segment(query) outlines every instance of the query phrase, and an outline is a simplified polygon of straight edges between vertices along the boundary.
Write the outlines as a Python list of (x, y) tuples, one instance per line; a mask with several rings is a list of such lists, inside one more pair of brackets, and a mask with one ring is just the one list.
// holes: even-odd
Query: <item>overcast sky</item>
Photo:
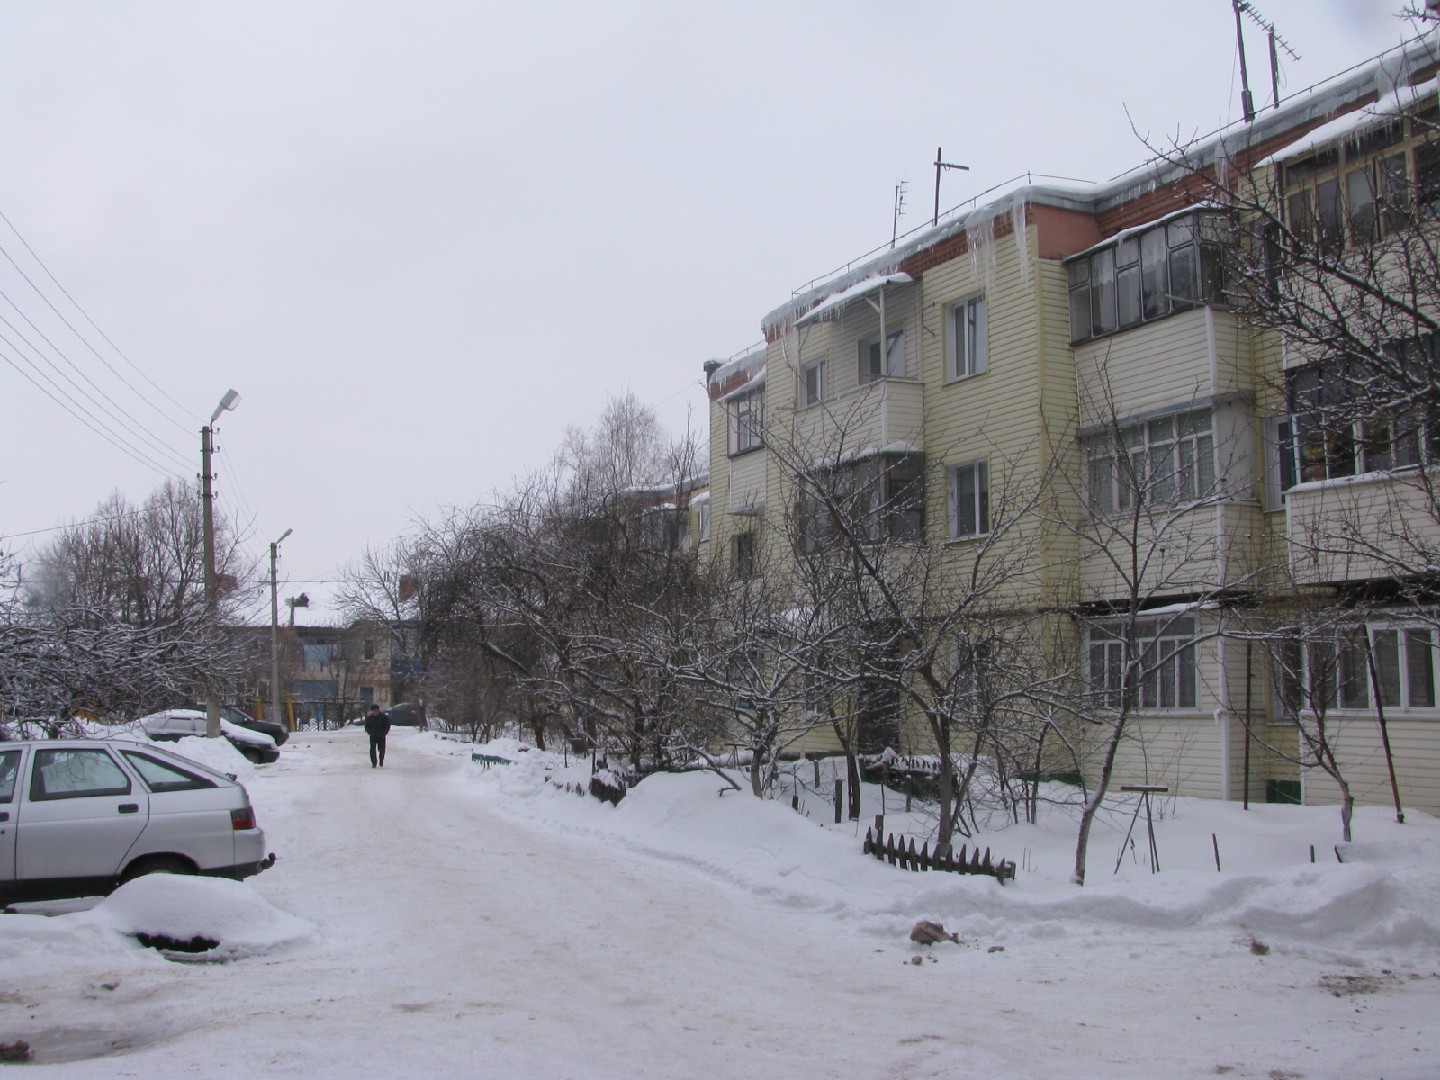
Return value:
[[(890, 240), (895, 184), (909, 182), (902, 232), (930, 219), (935, 148), (972, 171), (946, 175), (941, 208), (954, 206), (1027, 172), (1103, 181), (1144, 159), (1138, 132), (1156, 139), (1207, 133), (1239, 116), (1239, 80), (1231, 0), (769, 0), (504, 3), (354, 0), (0, 0), (0, 325), (0, 548), (29, 557), (59, 523), (83, 519), (113, 490), (138, 503), (170, 474), (192, 481), (199, 471), (200, 429), (228, 387), (243, 398), (218, 424), (218, 510), (239, 518), (257, 559), (284, 530), (281, 595), (322, 594), (343, 565), (449, 506), (471, 506), (547, 462), (569, 425), (590, 426), (610, 395), (633, 389), (675, 434), (707, 422), (701, 364), (758, 342), (760, 318), (802, 285)], [(1293, 92), (1361, 62), (1413, 33), (1397, 0), (1258, 0), (1301, 59), (1282, 58), (1283, 87)], [(1256, 100), (1270, 99), (1263, 34), (1245, 24)]]

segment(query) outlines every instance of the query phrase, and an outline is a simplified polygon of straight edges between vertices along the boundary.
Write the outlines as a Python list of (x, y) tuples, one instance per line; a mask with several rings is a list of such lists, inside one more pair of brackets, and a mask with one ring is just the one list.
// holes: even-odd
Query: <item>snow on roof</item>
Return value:
[(734, 376), (743, 373), (753, 373), (757, 368), (763, 373), (766, 357), (766, 349), (763, 343), (721, 363), (708, 376), (709, 385), (715, 386), (723, 384)]
[[(717, 399), (718, 403), (723, 404), (744, 396), (764, 386), (767, 372), (766, 366), (762, 364), (756, 369), (751, 370), (750, 376), (741, 386)], [(718, 381), (715, 376), (712, 376), (712, 382)]]
[(691, 497), (690, 502), (691, 507), (709, 503), (711, 498), (710, 490), (706, 489), (694, 493)]
[(1426, 97), (1435, 98), (1440, 90), (1440, 80), (1431, 79), (1415, 86), (1403, 86), (1382, 95), (1378, 101), (1337, 117), (1322, 125), (1263, 160), (1260, 164), (1266, 166), (1291, 161), (1318, 149), (1329, 146), (1349, 136), (1388, 122), (1412, 108)]
[(908, 273), (899, 272), (888, 274), (875, 274), (830, 296), (795, 320), (797, 326), (807, 324), (838, 312), (842, 308), (852, 302), (867, 296), (891, 284), (911, 284), (914, 280)]
[[(1095, 213), (1134, 198), (1139, 190), (1156, 189), (1199, 167), (1231, 159), (1244, 150), (1329, 115), (1374, 93), (1402, 98), (1413, 91), (1403, 85), (1407, 72), (1440, 62), (1440, 49), (1427, 37), (1418, 37), (1381, 56), (1292, 95), (1278, 109), (1262, 112), (1250, 121), (1238, 121), (1191, 143), (1158, 150), (1154, 156), (1104, 183), (1091, 185), (1076, 181), (1051, 180), (1041, 183), (1025, 182), (985, 203), (932, 227), (919, 229), (911, 237), (868, 257), (794, 296), (762, 318), (762, 328), (768, 333), (789, 331), (817, 305), (871, 278), (895, 274), (907, 259), (961, 233), (982, 233), (998, 219), (1033, 203)], [(1414, 88), (1412, 102), (1435, 88), (1432, 82)], [(1373, 113), (1374, 106), (1359, 112)]]

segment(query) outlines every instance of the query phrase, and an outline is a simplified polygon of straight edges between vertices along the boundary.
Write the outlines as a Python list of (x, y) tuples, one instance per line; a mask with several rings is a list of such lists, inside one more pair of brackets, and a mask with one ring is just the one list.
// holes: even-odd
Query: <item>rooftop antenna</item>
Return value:
[(1266, 33), (1271, 71), (1273, 108), (1278, 109), (1280, 104), (1278, 50), (1283, 50), (1291, 60), (1298, 61), (1302, 58), (1278, 33), (1274, 23), (1263, 16), (1250, 0), (1231, 0), (1236, 19), (1237, 38), (1242, 84), (1242, 107), (1246, 121), (1253, 121), (1255, 114), (1253, 98), (1249, 87), (1248, 72), (1243, 36), (1243, 17), (1248, 18)]
[(901, 180), (896, 183), (895, 188), (894, 208), (892, 218), (892, 248), (896, 245), (898, 238), (898, 222), (904, 212), (905, 196), (909, 181)]
[(943, 161), (943, 148), (937, 147), (936, 159), (934, 163), (936, 169), (934, 191), (934, 208), (932, 218), (932, 227), (938, 224), (938, 219), (940, 200), (940, 186), (943, 169), (953, 169), (965, 171), (969, 171), (969, 166), (947, 163)]

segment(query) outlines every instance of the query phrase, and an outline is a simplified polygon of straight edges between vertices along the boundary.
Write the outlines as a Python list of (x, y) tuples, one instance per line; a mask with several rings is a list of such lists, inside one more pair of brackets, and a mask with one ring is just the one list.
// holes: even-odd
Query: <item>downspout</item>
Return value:
[[(1218, 632), (1223, 626), (1223, 617), (1217, 617), (1216, 653), (1218, 665), (1218, 705), (1213, 714), (1219, 739), (1220, 767), (1220, 797), (1227, 802), (1231, 797), (1232, 777), (1231, 748), (1231, 705), (1228, 674), (1228, 660), (1223, 633)], [(1204, 308), (1211, 397), (1212, 401), (1220, 395), (1220, 374), (1214, 307), (1207, 303)], [(1220, 588), (1224, 589), (1228, 583), (1228, 540), (1226, 526), (1225, 502), (1216, 502), (1215, 508), (1216, 561)], [(1212, 426), (1217, 419), (1212, 406)]]
[[(1213, 714), (1219, 732), (1220, 754), (1221, 798), (1228, 801), (1231, 797), (1232, 772), (1231, 751), (1231, 721), (1233, 714), (1229, 683), (1228, 658), (1223, 631), (1223, 616), (1217, 617), (1218, 705)], [(1222, 502), (1215, 505), (1215, 516), (1218, 580), (1222, 589), (1228, 585), (1228, 538), (1226, 526), (1226, 504)]]

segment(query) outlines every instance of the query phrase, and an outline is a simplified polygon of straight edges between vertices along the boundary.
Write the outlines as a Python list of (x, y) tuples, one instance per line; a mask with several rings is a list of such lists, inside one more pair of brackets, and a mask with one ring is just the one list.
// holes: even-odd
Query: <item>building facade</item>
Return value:
[[(866, 257), (840, 276), (792, 297), (763, 318), (764, 346), (705, 368), (711, 397), (709, 554), (737, 580), (789, 575), (823, 544), (838, 489), (859, 507), (865, 540), (922, 551), (935, 582), (965, 582), (967, 566), (988, 575), (987, 612), (1029, 622), (1057, 674), (1067, 673), (1072, 716), (1054, 721), (1085, 775), (1222, 799), (1334, 801), (1338, 775), (1366, 803), (1392, 802), (1440, 813), (1440, 669), (1433, 577), (1440, 548), (1432, 470), (1436, 415), (1425, 410), (1435, 353), (1430, 320), (1440, 316), (1437, 281), (1396, 270), (1396, 248), (1434, 255), (1440, 214), (1437, 59), (1419, 43), (1101, 187), (1022, 186)], [(1325, 334), (1286, 327), (1276, 315), (1322, 303), (1337, 273), (1359, 280), (1342, 301), (1364, 307), (1367, 290), (1408, 294), (1413, 326), (1371, 331), (1375, 356), (1392, 357), (1415, 391), (1383, 397), (1373, 380), (1337, 376)], [(888, 740), (902, 753), (935, 753), (932, 733), (900, 705)], [(1275, 279), (1263, 284), (1294, 302), (1256, 305), (1255, 281), (1241, 280), (1269, 265)], [(807, 748), (824, 749), (829, 735), (812, 736)], [(823, 476), (832, 501), (813, 496)]]

